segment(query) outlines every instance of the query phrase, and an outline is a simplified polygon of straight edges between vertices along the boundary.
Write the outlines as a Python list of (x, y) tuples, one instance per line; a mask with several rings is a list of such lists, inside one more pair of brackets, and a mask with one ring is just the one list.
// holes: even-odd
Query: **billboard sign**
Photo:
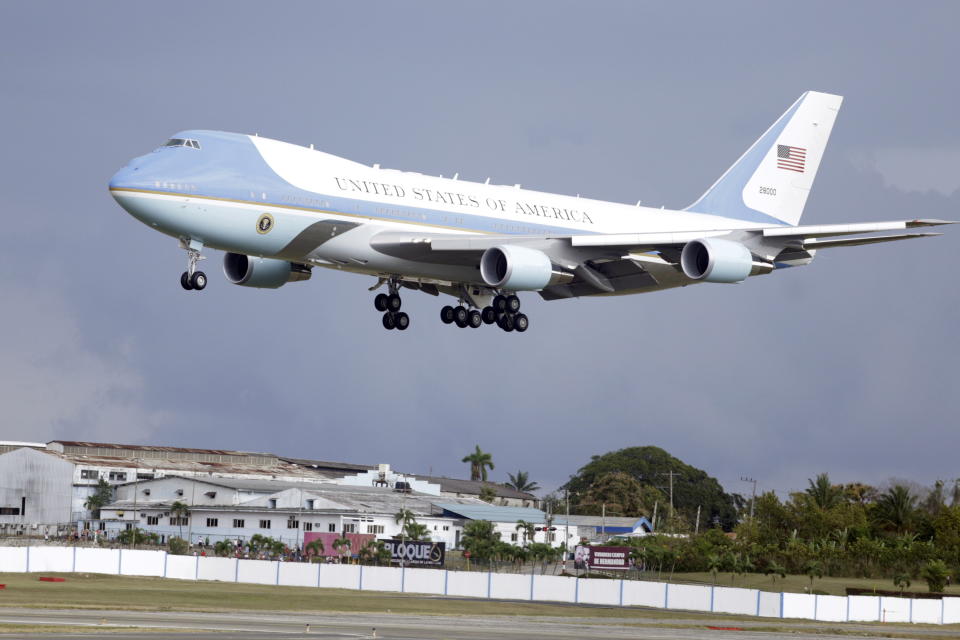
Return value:
[(441, 542), (419, 541), (391, 539), (392, 540), (381, 540), (384, 545), (391, 553), (391, 563), (408, 565), (443, 566), (445, 559), (445, 543)]
[(578, 568), (604, 570), (627, 570), (631, 567), (630, 547), (598, 546), (591, 546), (577, 545), (574, 557), (575, 564)]

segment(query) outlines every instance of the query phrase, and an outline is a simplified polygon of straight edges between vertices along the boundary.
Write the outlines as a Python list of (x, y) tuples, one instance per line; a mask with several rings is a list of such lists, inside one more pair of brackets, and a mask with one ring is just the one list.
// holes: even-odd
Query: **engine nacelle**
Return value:
[(242, 254), (226, 253), (224, 257), (223, 270), (226, 277), (231, 283), (243, 286), (262, 288), (277, 288), (289, 282), (308, 280), (311, 275), (310, 268), (282, 260), (253, 257)]
[(568, 282), (573, 279), (573, 274), (555, 269), (549, 257), (541, 251), (525, 247), (512, 245), (500, 245), (486, 249), (481, 257), (480, 266), (481, 277), (487, 285), (512, 291), (531, 290), (540, 290), (550, 285)]
[(754, 270), (755, 266), (751, 252), (742, 244), (738, 242), (713, 238), (704, 238), (688, 242), (684, 247), (681, 254), (681, 266), (685, 275), (691, 279), (722, 283), (737, 283), (746, 279)]

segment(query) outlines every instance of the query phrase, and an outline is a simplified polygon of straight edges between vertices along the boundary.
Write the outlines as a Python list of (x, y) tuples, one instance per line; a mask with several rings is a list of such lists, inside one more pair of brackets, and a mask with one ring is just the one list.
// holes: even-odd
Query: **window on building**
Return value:
[(385, 530), (385, 525), (380, 525), (372, 524), (367, 526), (367, 534), (384, 534)]
[(126, 481), (127, 474), (124, 472), (111, 471), (109, 474), (109, 480), (114, 481)]
[(126, 523), (125, 526), (125, 530), (129, 531), (132, 530), (133, 526), (133, 523)]
[(82, 469), (81, 472), (81, 479), (99, 479), (99, 474), (97, 470), (87, 469)]
[(189, 517), (182, 517), (172, 516), (169, 518), (171, 526), (185, 526), (189, 524)]
[(343, 527), (343, 533), (355, 533), (356, 531), (356, 524), (351, 523), (349, 524), (344, 524)]
[(262, 529), (270, 529), (271, 527), (271, 521), (267, 519), (268, 520), (260, 520), (259, 523), (259, 527)]
[(307, 499), (306, 502), (306, 508), (313, 511), (315, 502), (314, 499)]
[(159, 516), (149, 516), (148, 514), (147, 519), (147, 525), (158, 525), (159, 523)]
[(287, 523), (287, 528), (290, 529), (298, 529), (300, 524), (298, 520), (293, 519), (289, 519)]
[(154, 479), (155, 475), (156, 474), (150, 473), (140, 473), (138, 472), (136, 476), (138, 480), (150, 480)]
[(336, 532), (336, 524), (334, 523), (329, 523), (328, 526), (328, 531), (331, 532)]
[(244, 528), (245, 524), (245, 523), (244, 519), (233, 519), (233, 525), (232, 523), (233, 528)]
[(107, 530), (106, 529), (106, 524), (104, 521), (100, 521), (98, 524), (98, 530), (103, 531)]
[(20, 507), (0, 507), (0, 515), (20, 515)]
[(449, 531), (449, 525), (443, 525), (442, 530), (445, 531)]
[(207, 518), (206, 521), (206, 526), (209, 527), (217, 527), (218, 525), (218, 518)]
[(554, 542), (556, 538), (556, 534), (553, 532), (548, 532), (547, 535), (547, 542), (551, 542), (550, 543)]
[(272, 498), (268, 500), (268, 504), (269, 508), (274, 509), (276, 509), (277, 505), (277, 499)]
[(518, 534), (516, 533), (511, 533), (511, 541), (513, 542), (517, 542), (518, 540)]

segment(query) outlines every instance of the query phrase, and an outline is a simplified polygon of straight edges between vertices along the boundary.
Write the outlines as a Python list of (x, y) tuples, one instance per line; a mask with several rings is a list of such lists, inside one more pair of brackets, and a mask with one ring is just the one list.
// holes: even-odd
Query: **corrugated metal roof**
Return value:
[(432, 476), (417, 474), (408, 474), (417, 479), (440, 485), (443, 492), (452, 493), (461, 493), (473, 495), (480, 495), (483, 487), (489, 487), (493, 489), (498, 497), (514, 498), (524, 500), (536, 501), (537, 497), (530, 493), (522, 492), (498, 483)]
[(276, 457), (272, 454), (257, 452), (249, 452), (229, 450), (205, 449), (149, 445), (139, 445), (75, 441), (54, 440), (53, 443), (57, 443), (66, 447), (93, 448), (124, 450), (136, 450), (156, 452), (166, 452), (193, 453), (217, 455), (246, 456), (261, 456)]
[(471, 520), (485, 520), (493, 522), (515, 522), (519, 520), (530, 522), (545, 522), (546, 514), (538, 509), (522, 507), (513, 507), (471, 503), (466, 504), (447, 502), (433, 502), (434, 505), (444, 510)]

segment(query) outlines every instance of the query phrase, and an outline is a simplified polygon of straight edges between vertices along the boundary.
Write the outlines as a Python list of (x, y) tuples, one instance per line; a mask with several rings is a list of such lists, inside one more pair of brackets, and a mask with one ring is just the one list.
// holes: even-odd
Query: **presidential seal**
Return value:
[(266, 234), (273, 228), (274, 224), (274, 220), (272, 216), (267, 213), (263, 213), (259, 218), (257, 222), (257, 232), (260, 234)]

